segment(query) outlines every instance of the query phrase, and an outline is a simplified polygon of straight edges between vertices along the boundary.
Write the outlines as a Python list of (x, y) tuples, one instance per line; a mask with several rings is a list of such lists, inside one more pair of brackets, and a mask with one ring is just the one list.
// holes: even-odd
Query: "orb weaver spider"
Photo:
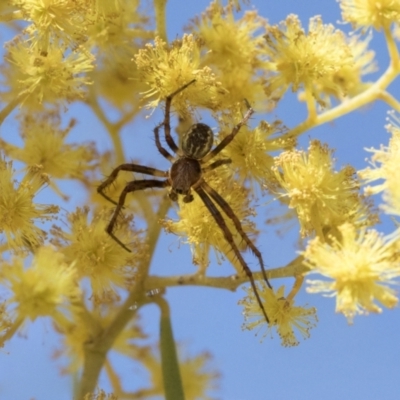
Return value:
[[(170, 118), (172, 99), (196, 81), (192, 80), (165, 98), (165, 107), (164, 120), (154, 128), (155, 143), (159, 153), (173, 164), (168, 171), (163, 171), (150, 167), (130, 163), (122, 164), (115, 168), (110, 175), (97, 189), (98, 193), (117, 206), (105, 231), (120, 245), (128, 252), (132, 251), (114, 235), (113, 230), (119, 215), (124, 206), (127, 194), (133, 192), (150, 188), (165, 188), (170, 187), (169, 196), (172, 201), (177, 201), (179, 196), (183, 196), (183, 201), (189, 203), (193, 201), (193, 189), (201, 199), (222, 231), (225, 239), (230, 245), (249, 280), (260, 308), (267, 322), (269, 320), (257, 290), (253, 275), (234, 241), (233, 236), (216, 204), (220, 207), (227, 217), (231, 219), (238, 233), (258, 259), (264, 279), (270, 289), (271, 287), (267, 277), (262, 256), (260, 252), (244, 231), (238, 218), (230, 206), (203, 178), (203, 174), (221, 166), (232, 163), (230, 159), (223, 158), (206, 165), (211, 160), (221, 152), (235, 137), (241, 128), (249, 119), (254, 112), (247, 102), (248, 110), (242, 119), (233, 128), (230, 134), (225, 137), (217, 146), (212, 149), (214, 136), (210, 127), (202, 123), (192, 125), (182, 138), (181, 149), (177, 146), (171, 134)], [(128, 171), (150, 175), (166, 179), (163, 180), (149, 179), (128, 182), (116, 202), (104, 193), (105, 189), (114, 182), (120, 171)], [(166, 143), (176, 156), (174, 156), (161, 145), (159, 132), (163, 126)]]

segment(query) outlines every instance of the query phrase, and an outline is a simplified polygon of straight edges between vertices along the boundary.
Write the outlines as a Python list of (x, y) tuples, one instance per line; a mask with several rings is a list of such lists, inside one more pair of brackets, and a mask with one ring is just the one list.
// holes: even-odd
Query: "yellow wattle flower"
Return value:
[(28, 319), (33, 321), (39, 317), (46, 316), (52, 317), (56, 323), (64, 326), (66, 321), (66, 314), (74, 302), (79, 301), (81, 292), (77, 280), (76, 270), (72, 265), (68, 265), (65, 261), (65, 257), (54, 248), (48, 246), (38, 248), (29, 268), (25, 268), (23, 264), (23, 260), (19, 258), (15, 258), (12, 263), (3, 265), (0, 271), (0, 280), (11, 290), (10, 304), (15, 304), (14, 312), (15, 316), (15, 320), (23, 320)]
[(19, 251), (36, 247), (43, 243), (45, 232), (36, 226), (35, 222), (39, 220), (42, 221), (51, 220), (59, 210), (57, 206), (34, 203), (33, 200), (38, 191), (50, 181), (47, 175), (39, 172), (35, 167), (29, 168), (26, 174), (17, 186), (12, 167), (12, 163), (0, 159), (0, 232), (5, 235), (7, 246), (14, 251)]
[[(272, 328), (276, 328), (277, 332), (281, 339), (281, 344), (286, 347), (299, 345), (299, 343), (296, 337), (294, 327), (305, 339), (310, 336), (309, 330), (316, 326), (317, 318), (316, 313), (316, 309), (312, 307), (310, 308), (294, 306), (294, 300), (284, 298), (284, 285), (276, 290), (267, 287), (263, 280), (257, 284), (259, 293), (270, 321), (266, 331), (263, 335), (264, 338), (271, 333)], [(244, 308), (243, 313), (246, 320), (242, 328), (250, 330), (258, 327), (262, 327), (266, 322), (264, 317), (254, 297), (254, 291), (250, 288), (246, 288), (247, 296), (239, 302)]]
[(355, 315), (372, 312), (379, 313), (383, 310), (375, 303), (378, 302), (388, 308), (394, 308), (398, 302), (397, 294), (390, 286), (396, 284), (395, 278), (400, 277), (400, 268), (398, 256), (398, 234), (390, 237), (384, 237), (374, 230), (368, 230), (362, 229), (359, 233), (352, 224), (345, 224), (338, 228), (342, 239), (332, 238), (330, 244), (322, 242), (319, 238), (311, 240), (303, 254), (306, 259), (305, 263), (311, 270), (309, 274), (319, 273), (330, 280), (308, 280), (309, 287), (307, 291), (311, 293), (323, 293), (331, 297), (336, 297), (336, 311), (344, 314), (351, 324)]
[(267, 44), (265, 51), (270, 59), (268, 68), (273, 76), (269, 79), (266, 92), (275, 98), (280, 98), (291, 87), (292, 91), (296, 92), (300, 89), (304, 89), (304, 94), (310, 109), (315, 107), (311, 104), (316, 100), (321, 106), (326, 107), (330, 105), (330, 96), (341, 99), (350, 94), (356, 94), (365, 86), (361, 81), (361, 76), (374, 70), (373, 61), (373, 53), (366, 50), (366, 42), (358, 42), (357, 38), (347, 38), (345, 34), (332, 25), (323, 24), (320, 16), (310, 19), (308, 34), (303, 28), (299, 19), (296, 15), (289, 15), (286, 20), (275, 26), (269, 27), (267, 35), (265, 36)]
[(149, 108), (154, 108), (169, 95), (184, 85), (195, 79), (195, 83), (187, 88), (174, 98), (173, 107), (178, 111), (180, 115), (188, 115), (188, 98), (191, 106), (201, 106), (217, 110), (218, 100), (221, 91), (220, 84), (216, 79), (212, 71), (208, 66), (201, 68), (201, 56), (200, 45), (193, 35), (184, 35), (181, 40), (177, 40), (168, 45), (159, 38), (155, 37), (154, 44), (146, 44), (144, 49), (141, 49), (135, 57), (135, 61), (139, 70), (139, 74), (142, 80), (146, 82), (150, 88), (145, 94), (145, 97), (157, 96), (146, 106)]
[(121, 241), (129, 246), (132, 251), (130, 254), (105, 231), (111, 217), (110, 210), (104, 209), (91, 212), (88, 206), (82, 209), (78, 208), (74, 213), (69, 214), (68, 219), (70, 231), (64, 231), (59, 228), (53, 228), (54, 243), (65, 256), (69, 263), (74, 263), (79, 278), (89, 278), (95, 303), (101, 303), (114, 302), (120, 298), (115, 288), (129, 288), (138, 272), (138, 268), (146, 256), (146, 249), (139, 232), (133, 228), (132, 220), (133, 216), (120, 217), (114, 233)]
[(301, 236), (308, 236), (315, 232), (320, 236), (324, 236), (324, 231), (333, 229), (349, 220), (361, 225), (366, 224), (373, 218), (364, 199), (359, 194), (359, 185), (355, 177), (355, 171), (352, 167), (347, 166), (338, 171), (333, 170), (334, 161), (332, 157), (332, 152), (326, 145), (322, 145), (319, 141), (313, 140), (310, 145), (308, 152), (293, 150), (281, 153), (275, 160), (275, 165), (273, 169), (278, 185), (276, 190), (278, 195), (288, 200), (290, 208), (295, 210), (299, 219)]
[(86, 74), (93, 70), (94, 57), (85, 49), (78, 47), (72, 51), (64, 43), (53, 41), (48, 44), (47, 50), (43, 50), (38, 43), (34, 43), (30, 40), (23, 40), (18, 37), (7, 44), (5, 57), (6, 65), (3, 72), (5, 76), (10, 95), (24, 99), (24, 105), (32, 109), (40, 107), (45, 103), (62, 104), (83, 99), (87, 85), (91, 84), (91, 80)]
[(392, 136), (387, 147), (382, 145), (379, 149), (366, 149), (373, 154), (370, 162), (371, 166), (364, 169), (358, 172), (361, 179), (368, 183), (383, 179), (383, 182), (374, 184), (373, 186), (369, 185), (364, 188), (366, 195), (373, 195), (383, 191), (383, 198), (385, 203), (381, 208), (388, 214), (400, 215), (400, 187), (399, 183), (400, 177), (399, 165), (400, 157), (400, 119), (393, 112), (391, 115), (391, 122), (385, 127)]
[(360, 28), (365, 29), (372, 27), (377, 30), (386, 29), (390, 27), (394, 23), (398, 23), (400, 19), (400, 2), (396, 0), (339, 0), (339, 3), (342, 10), (342, 17), (344, 21), (351, 23), (354, 29)]

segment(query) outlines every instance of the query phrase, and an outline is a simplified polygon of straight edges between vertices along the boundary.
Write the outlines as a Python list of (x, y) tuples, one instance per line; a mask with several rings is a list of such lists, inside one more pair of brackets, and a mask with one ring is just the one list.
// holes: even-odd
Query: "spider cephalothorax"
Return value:
[[(203, 178), (205, 172), (213, 170), (219, 166), (231, 163), (231, 159), (219, 159), (209, 164), (207, 163), (220, 153), (234, 138), (242, 127), (249, 119), (254, 112), (249, 105), (247, 112), (241, 121), (234, 126), (230, 134), (225, 137), (217, 146), (212, 149), (213, 143), (213, 133), (210, 127), (202, 123), (197, 123), (191, 126), (185, 134), (183, 134), (180, 149), (176, 144), (171, 135), (170, 118), (170, 110), (173, 97), (174, 97), (196, 81), (193, 80), (166, 97), (164, 120), (154, 129), (155, 141), (158, 151), (173, 164), (168, 171), (163, 171), (153, 168), (130, 163), (121, 165), (115, 168), (110, 175), (98, 188), (98, 192), (104, 197), (117, 205), (114, 213), (106, 229), (109, 235), (126, 250), (130, 251), (128, 247), (117, 238), (113, 233), (117, 218), (125, 203), (125, 198), (128, 193), (149, 188), (165, 188), (170, 187), (169, 196), (171, 200), (177, 201), (178, 196), (183, 196), (183, 201), (189, 203), (193, 201), (192, 189), (200, 197), (220, 228), (249, 279), (259, 305), (268, 323), (268, 318), (258, 293), (252, 273), (240, 252), (226, 223), (220, 211), (216, 205), (231, 219), (238, 233), (258, 259), (267, 285), (271, 288), (267, 278), (262, 257), (259, 251), (244, 231), (238, 218), (230, 206)], [(135, 180), (127, 183), (120, 196), (118, 202), (114, 201), (104, 193), (104, 189), (108, 187), (117, 178), (119, 171), (130, 171), (165, 178), (161, 180), (152, 179), (140, 180)], [(175, 153), (176, 157), (172, 156), (161, 144), (159, 133), (160, 127), (164, 128), (165, 139), (170, 149)]]

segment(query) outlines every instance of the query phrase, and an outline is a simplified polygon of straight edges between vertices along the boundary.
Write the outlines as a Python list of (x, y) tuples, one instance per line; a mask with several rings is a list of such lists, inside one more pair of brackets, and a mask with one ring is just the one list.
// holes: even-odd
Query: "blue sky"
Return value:
[[(294, 348), (282, 348), (278, 337), (267, 338), (262, 342), (251, 332), (241, 330), (242, 320), (241, 309), (235, 305), (244, 293), (241, 288), (235, 293), (195, 287), (182, 287), (168, 290), (167, 297), (170, 302), (175, 336), (192, 355), (206, 350), (212, 354), (215, 366), (222, 374), (217, 398), (229, 400), (248, 400), (275, 399), (280, 400), (329, 399), (398, 399), (400, 391), (399, 309), (385, 310), (382, 314), (356, 318), (351, 327), (342, 315), (336, 315), (334, 299), (308, 294), (303, 289), (296, 299), (299, 305), (307, 304), (318, 308), (319, 323), (311, 332), (311, 338)], [(6, 400), (70, 400), (71, 380), (67, 377), (60, 377), (57, 363), (50, 359), (57, 340), (48, 321), (40, 320), (29, 326), (20, 337), (15, 338), (0, 351), (0, 398)], [(387, 144), (389, 136), (384, 127), (389, 108), (384, 103), (374, 103), (330, 124), (308, 131), (300, 141), (299, 147), (306, 148), (309, 140), (316, 138), (334, 148), (337, 168), (350, 164), (359, 169), (366, 167), (365, 158), (370, 155), (362, 149)], [(304, 27), (311, 16), (320, 15), (325, 23), (335, 23), (341, 18), (338, 4), (334, 0), (316, 1), (302, 1), (286, 0), (278, 2), (255, 0), (252, 5), (272, 24), (279, 22), (291, 13), (299, 15)], [(260, 226), (263, 231), (258, 243), (269, 268), (283, 266), (295, 256), (297, 249), (295, 228), (281, 236), (262, 223), (268, 216), (268, 206), (258, 209)], [(194, 272), (189, 249), (183, 244), (179, 246), (175, 236), (163, 235), (158, 245), (151, 272), (165, 275)], [(141, 127), (141, 136), (133, 135), (127, 130), (124, 134), (127, 159), (138, 157), (144, 165), (150, 160), (163, 169), (167, 165), (154, 149), (151, 129), (161, 115), (156, 113), (145, 127)], [(167, 7), (168, 39), (180, 36), (189, 19), (200, 13), (208, 5), (207, 1), (184, 2), (180, 0), (169, 0)], [(292, 127), (305, 118), (305, 106), (288, 95), (272, 114), (260, 116), (267, 120), (282, 119), (287, 126)], [(108, 146), (108, 140), (100, 123), (87, 119), (80, 122), (72, 134), (72, 138), (90, 136), (102, 150)], [(388, 62), (385, 44), (380, 33), (375, 31), (371, 46), (376, 51), (379, 73), (365, 77), (371, 80), (385, 70)], [(157, 338), (159, 310), (151, 304), (142, 310), (145, 331)], [(144, 377), (136, 375), (132, 365), (121, 359), (115, 359), (130, 385), (137, 385)], [(210, 266), (210, 274), (227, 275), (234, 272), (228, 264)], [(8, 137), (15, 134), (16, 123), (8, 119), (1, 128), (0, 135)], [(85, 108), (73, 105), (67, 113), (78, 116), (86, 112)], [(84, 195), (77, 192), (68, 209), (81, 203)], [(292, 285), (293, 279), (273, 281), (274, 286)], [(394, 228), (386, 221), (377, 228), (384, 233)], [(399, 85), (396, 81), (390, 89), (391, 94), (399, 93)], [(98, 387), (108, 388), (103, 377)], [(350, 29), (347, 25), (336, 25), (343, 30)]]

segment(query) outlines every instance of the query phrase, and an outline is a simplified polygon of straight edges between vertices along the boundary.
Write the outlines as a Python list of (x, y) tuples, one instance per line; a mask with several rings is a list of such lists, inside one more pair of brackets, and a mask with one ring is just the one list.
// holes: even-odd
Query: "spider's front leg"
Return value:
[(126, 163), (127, 164), (122, 164), (115, 168), (106, 180), (97, 188), (97, 192), (106, 199), (115, 205), (118, 205), (118, 203), (105, 194), (104, 190), (113, 183), (116, 179), (120, 171), (127, 171), (141, 173), (161, 177), (167, 178), (168, 172), (163, 171), (153, 168), (134, 164)]
[(121, 211), (124, 206), (127, 194), (135, 191), (142, 190), (149, 188), (164, 188), (170, 185), (168, 180), (160, 181), (152, 179), (147, 180), (139, 180), (130, 182), (126, 185), (121, 194), (118, 201), (117, 206), (114, 211), (113, 215), (107, 227), (106, 228), (106, 232), (122, 247), (129, 252), (131, 251), (123, 242), (114, 235), (113, 231), (117, 221), (119, 215)]
[(171, 111), (171, 106), (173, 98), (195, 82), (196, 80), (194, 79), (179, 88), (174, 92), (170, 94), (166, 97), (165, 103), (165, 107), (164, 120), (161, 125), (165, 126), (164, 127), (165, 140), (172, 151), (176, 154), (180, 154), (180, 150), (174, 141), (171, 135), (170, 117)]
[(220, 153), (228, 144), (232, 142), (232, 141), (238, 133), (243, 125), (245, 125), (250, 118), (254, 114), (254, 110), (245, 98), (246, 105), (248, 109), (242, 120), (235, 125), (230, 134), (225, 137), (217, 146), (204, 157), (202, 159), (202, 164), (206, 163)]

